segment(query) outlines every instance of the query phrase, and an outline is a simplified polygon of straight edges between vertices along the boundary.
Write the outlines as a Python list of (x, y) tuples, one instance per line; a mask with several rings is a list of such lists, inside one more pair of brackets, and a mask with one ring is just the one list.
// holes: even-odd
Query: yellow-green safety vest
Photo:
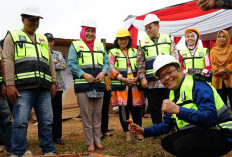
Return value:
[[(180, 106), (185, 107), (183, 108), (193, 109), (197, 111), (199, 109), (193, 100), (193, 96), (194, 80), (193, 76), (189, 75), (187, 76), (185, 76), (185, 77), (180, 88), (180, 96), (175, 103)], [(228, 110), (228, 109), (217, 92), (216, 89), (209, 84), (208, 84), (211, 88), (213, 92), (214, 96), (214, 100), (217, 111), (217, 115), (219, 124), (211, 129), (220, 129), (220, 127), (225, 128), (232, 129), (232, 124), (231, 117), (226, 117), (227, 120), (225, 121), (225, 115), (223, 115), (226, 110)], [(172, 114), (172, 118), (175, 118), (177, 125), (177, 126), (179, 130), (183, 130), (198, 127), (183, 120), (177, 118), (176, 114)], [(174, 90), (171, 90), (170, 92), (169, 99), (173, 101), (175, 100)], [(222, 124), (221, 122), (222, 116), (224, 121)]]
[[(103, 65), (104, 63), (104, 59), (105, 49), (103, 43), (95, 41), (94, 40), (93, 52), (91, 52), (91, 51), (88, 46), (87, 46), (83, 40), (78, 40), (80, 41), (73, 41), (72, 44), (74, 47), (76, 51), (78, 56), (77, 58), (77, 62), (78, 66), (80, 66), (83, 71), (87, 73), (93, 75), (91, 76), (96, 77), (102, 70)], [(91, 91), (94, 89), (97, 91), (104, 91), (105, 89), (105, 84), (104, 79), (102, 82), (98, 83), (89, 83), (86, 79), (82, 77), (80, 78), (73, 74), (75, 92), (77, 93), (80, 92), (84, 92)]]
[[(111, 54), (115, 57), (115, 68), (119, 73), (123, 75), (123, 77), (127, 78), (128, 67), (127, 60), (127, 59), (123, 52), (119, 49), (117, 48), (115, 48), (110, 50)], [(128, 51), (128, 57), (134, 77), (138, 76), (137, 75), (137, 49), (129, 48)], [(126, 89), (126, 84), (120, 81), (116, 78), (111, 80), (111, 85), (112, 91), (121, 91)], [(137, 86), (140, 86), (139, 82), (138, 81)]]
[(160, 34), (157, 44), (155, 44), (153, 40), (149, 37), (145, 38), (141, 40), (140, 41), (140, 45), (142, 50), (143, 50), (145, 57), (145, 59), (146, 77), (148, 81), (157, 80), (153, 75), (153, 63), (157, 55), (166, 54), (170, 55), (171, 53), (171, 39), (170, 35), (164, 34)]
[(192, 56), (188, 48), (184, 49), (180, 51), (180, 55), (181, 55), (183, 60), (183, 64), (186, 70), (194, 68), (197, 68), (204, 69), (205, 65), (204, 59), (208, 49), (206, 48), (198, 47), (196, 51), (194, 56)]
[(18, 89), (22, 90), (26, 89), (43, 88), (50, 89), (51, 85), (51, 73), (49, 65), (49, 59), (50, 61), (49, 54), (49, 50), (47, 38), (43, 35), (36, 33), (35, 38), (35, 44), (26, 33), (21, 30), (17, 30), (15, 31), (8, 31), (8, 32), (12, 37), (15, 49), (14, 52), (15, 52), (14, 56), (15, 64), (15, 84), (17, 88)]

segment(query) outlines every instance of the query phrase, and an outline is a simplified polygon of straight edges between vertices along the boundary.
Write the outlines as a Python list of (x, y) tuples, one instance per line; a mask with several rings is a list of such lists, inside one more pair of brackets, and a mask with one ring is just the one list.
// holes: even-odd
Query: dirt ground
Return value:
[[(66, 140), (67, 139), (79, 140), (84, 141), (84, 135), (83, 131), (81, 118), (71, 118), (73, 119), (64, 120), (63, 123), (63, 127), (62, 132), (63, 130), (63, 135), (62, 139)], [(112, 128), (116, 130), (113, 132), (122, 132), (122, 129), (119, 120), (118, 114), (110, 114), (109, 117), (109, 128)], [(38, 124), (33, 121), (30, 121), (28, 128), (28, 137), (37, 139), (38, 135), (37, 131), (38, 131), (37, 125)], [(151, 119), (149, 118), (143, 118), (143, 122), (151, 122)], [(232, 157), (232, 150), (231, 152), (224, 156), (222, 157)]]

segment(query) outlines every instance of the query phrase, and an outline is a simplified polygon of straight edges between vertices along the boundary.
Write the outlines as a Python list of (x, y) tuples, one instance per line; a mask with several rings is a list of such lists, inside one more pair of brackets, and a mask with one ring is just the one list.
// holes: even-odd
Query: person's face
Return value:
[(226, 37), (224, 33), (222, 32), (220, 32), (218, 36), (218, 42), (220, 46), (222, 46), (226, 44)]
[(147, 35), (152, 38), (156, 38), (158, 36), (159, 32), (159, 24), (155, 25), (154, 23), (151, 23), (147, 25), (146, 24), (145, 28)]
[(23, 18), (22, 17), (22, 21), (24, 25), (24, 30), (28, 33), (32, 34), (36, 32), (35, 31), (38, 29), (39, 25), (39, 22), (40, 18), (38, 17), (36, 17), (31, 19)]
[(188, 32), (186, 36), (186, 41), (188, 46), (194, 46), (196, 41), (196, 39), (193, 33), (192, 32)]
[(93, 41), (95, 37), (96, 32), (95, 34), (95, 28), (89, 27), (88, 27), (85, 32), (85, 37), (86, 41)]
[(175, 66), (171, 65), (167, 65), (163, 67), (158, 71), (159, 78), (161, 81), (161, 82), (166, 88), (170, 90), (174, 90), (178, 89), (179, 85), (180, 86), (182, 79), (182, 73), (181, 68), (177, 69), (176, 68)]
[(50, 50), (52, 50), (54, 45), (54, 40), (50, 39), (48, 39), (48, 43)]
[(127, 48), (129, 42), (129, 38), (127, 37), (120, 37), (119, 39), (118, 37), (118, 41), (117, 39), (119, 47), (123, 49)]

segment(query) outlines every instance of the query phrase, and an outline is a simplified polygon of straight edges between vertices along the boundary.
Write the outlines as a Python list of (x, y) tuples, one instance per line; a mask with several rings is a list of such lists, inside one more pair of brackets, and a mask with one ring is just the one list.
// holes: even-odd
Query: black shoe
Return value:
[(114, 131), (116, 129), (108, 129), (107, 132)]
[(61, 140), (60, 138), (56, 138), (58, 139), (54, 140), (54, 143), (60, 145), (64, 145), (66, 144), (62, 141)]

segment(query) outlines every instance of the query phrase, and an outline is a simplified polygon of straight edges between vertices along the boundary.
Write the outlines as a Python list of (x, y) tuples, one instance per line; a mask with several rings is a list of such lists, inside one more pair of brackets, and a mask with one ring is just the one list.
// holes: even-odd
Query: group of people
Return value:
[[(107, 52), (103, 43), (95, 41), (97, 24), (95, 20), (88, 18), (83, 20), (81, 26), (80, 39), (71, 43), (68, 55), (67, 66), (73, 75), (74, 87), (81, 114), (86, 146), (89, 152), (93, 152), (97, 149), (102, 150), (106, 149), (101, 142), (101, 132), (105, 133), (109, 130), (106, 128), (104, 132), (101, 126), (104, 97), (106, 90), (105, 77), (108, 73), (111, 79), (112, 106), (119, 106), (119, 117), (126, 141), (131, 141), (130, 132), (135, 133), (138, 140), (143, 140), (143, 137), (158, 136), (173, 131), (160, 142), (165, 150), (177, 156), (217, 156), (225, 154), (232, 149), (232, 121), (227, 106), (227, 99), (231, 100), (232, 96), (231, 86), (232, 56), (232, 49), (230, 43), (230, 37), (227, 31), (223, 30), (218, 32), (216, 45), (210, 52), (208, 49), (199, 47), (200, 34), (198, 30), (194, 28), (186, 29), (185, 34), (187, 48), (178, 52), (174, 43), (169, 35), (159, 33), (160, 20), (155, 14), (147, 14), (144, 20), (144, 26), (148, 37), (141, 39), (137, 50), (131, 47), (131, 34), (125, 29), (118, 29), (114, 43), (114, 48)], [(26, 8), (21, 14), (23, 26), (22, 30), (9, 31), (5, 37), (1, 59), (1, 70), (2, 74), (0, 104), (0, 126), (7, 152), (11, 153), (13, 157), (26, 156), (32, 152), (26, 150), (26, 140), (28, 123), (32, 107), (35, 109), (38, 123), (38, 135), (40, 142), (40, 146), (44, 155), (52, 155), (56, 153), (54, 143), (63, 144), (61, 140), (62, 121), (61, 117), (62, 105), (60, 100), (62, 91), (65, 87), (59, 71), (66, 68), (66, 63), (61, 53), (53, 50), (54, 39), (52, 34), (48, 33), (44, 35), (36, 33), (41, 17), (38, 8)], [(154, 125), (146, 128), (142, 128), (142, 107), (147, 97), (150, 108), (152, 121)], [(6, 95), (13, 107), (13, 125), (10, 118), (10, 111), (6, 101)], [(134, 123), (128, 127), (129, 112), (131, 113)], [(205, 81), (210, 75), (212, 71), (212, 86)], [(165, 116), (162, 118), (162, 111)], [(198, 0), (199, 5), (201, 0)]]

